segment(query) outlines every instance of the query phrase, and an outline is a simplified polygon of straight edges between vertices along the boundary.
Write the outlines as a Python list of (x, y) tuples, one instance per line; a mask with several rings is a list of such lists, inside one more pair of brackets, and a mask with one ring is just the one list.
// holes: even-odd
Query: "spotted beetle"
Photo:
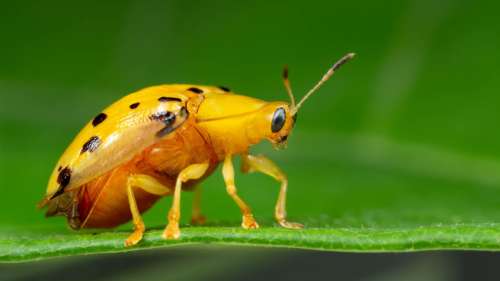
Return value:
[(65, 215), (72, 229), (91, 228), (112, 228), (133, 219), (134, 231), (125, 241), (126, 246), (136, 245), (142, 238), (145, 228), (141, 215), (163, 196), (173, 195), (173, 203), (168, 215), (168, 223), (163, 234), (164, 239), (179, 239), (180, 199), (182, 190), (195, 190), (195, 195), (191, 223), (203, 223), (205, 219), (199, 210), (200, 190), (198, 183), (213, 172), (218, 165), (222, 162), (222, 172), (227, 191), (242, 212), (242, 227), (248, 230), (259, 227), (249, 207), (238, 195), (234, 180), (233, 156), (241, 155), (243, 173), (260, 172), (268, 175), (280, 182), (281, 186), (275, 209), (275, 218), (282, 227), (293, 229), (303, 228), (301, 224), (287, 221), (285, 204), (288, 181), (286, 176), (268, 157), (249, 155), (249, 147), (267, 138), (276, 148), (283, 148), (295, 123), (299, 108), (340, 66), (354, 57), (354, 53), (349, 53), (336, 62), (313, 88), (296, 104), (291, 90), (286, 67), (283, 74), (284, 84), (291, 102), (269, 102), (232, 93), (228, 88), (179, 84), (149, 87), (123, 97), (100, 113), (82, 129), (60, 158), (50, 177), (45, 195), (38, 207), (47, 207), (46, 216)]

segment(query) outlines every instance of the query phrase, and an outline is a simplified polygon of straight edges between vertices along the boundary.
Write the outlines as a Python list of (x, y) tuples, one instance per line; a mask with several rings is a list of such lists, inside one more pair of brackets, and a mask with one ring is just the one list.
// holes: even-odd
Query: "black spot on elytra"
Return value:
[(81, 154), (82, 154), (87, 151), (92, 152), (96, 150), (100, 144), (101, 142), (100, 138), (96, 136), (92, 136), (83, 146), (81, 150)]
[(138, 107), (140, 104), (141, 103), (137, 102), (135, 103), (134, 103), (130, 105), (129, 106), (130, 109), (134, 109)]
[(171, 97), (167, 97), (161, 96), (163, 97), (158, 98), (158, 101), (163, 102), (175, 101), (176, 102), (181, 102), (183, 101), (179, 98)]
[(165, 125), (165, 126), (169, 127), (172, 126), (175, 121), (176, 117), (175, 114), (174, 114), (170, 112), (166, 112), (171, 114), (167, 114), (164, 118), (163, 121)]
[(60, 195), (65, 192), (64, 191), (65, 187), (69, 184), (71, 177), (71, 169), (68, 167), (66, 167), (60, 171), (58, 175), (57, 182), (59, 185), (59, 186), (58, 190), (54, 193), (50, 199), (52, 199)]
[(197, 94), (202, 94), (203, 92), (203, 90), (195, 87), (190, 87), (192, 88), (187, 89), (187, 91), (190, 91)]
[(58, 172), (61, 171), (62, 167), (63, 166), (59, 166), (58, 168)]
[(175, 122), (175, 114), (169, 111), (160, 111), (162, 112), (157, 112), (149, 116), (150, 120), (158, 121), (169, 122), (173, 123), (174, 122), (170, 120), (174, 120)]
[(176, 118), (175, 114), (168, 112), (167, 111), (162, 120), (165, 125), (165, 127), (158, 131), (156, 134), (157, 137), (162, 137), (168, 134), (174, 130), (175, 129), (173, 126), (174, 123)]
[(92, 124), (94, 127), (98, 125), (104, 121), (107, 117), (108, 116), (104, 113), (101, 113), (99, 114), (93, 119)]
[(217, 87), (225, 92), (230, 92), (230, 89), (226, 87), (222, 86)]
[(71, 169), (68, 167), (66, 167), (60, 171), (58, 176), (57, 181), (62, 187), (66, 187), (69, 184), (71, 176)]
[(170, 114), (161, 114), (163, 115), (162, 120), (165, 125), (165, 127), (160, 130), (156, 133), (156, 136), (160, 138), (165, 136), (171, 133), (187, 119), (189, 114), (186, 108), (184, 107), (179, 111), (179, 116), (182, 118), (180, 124), (177, 124), (177, 126), (173, 126), (176, 120), (176, 115), (172, 113)]

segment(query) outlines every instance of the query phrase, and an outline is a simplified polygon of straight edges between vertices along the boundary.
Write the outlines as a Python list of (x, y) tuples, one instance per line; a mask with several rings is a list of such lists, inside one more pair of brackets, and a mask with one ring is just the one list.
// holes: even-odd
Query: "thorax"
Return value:
[(183, 169), (191, 164), (208, 162), (210, 165), (209, 173), (215, 168), (218, 162), (218, 158), (214, 149), (210, 136), (204, 129), (199, 127), (195, 123), (190, 123), (177, 130), (175, 133), (163, 140), (147, 148), (133, 160), (137, 169), (150, 169), (160, 174), (175, 178)]

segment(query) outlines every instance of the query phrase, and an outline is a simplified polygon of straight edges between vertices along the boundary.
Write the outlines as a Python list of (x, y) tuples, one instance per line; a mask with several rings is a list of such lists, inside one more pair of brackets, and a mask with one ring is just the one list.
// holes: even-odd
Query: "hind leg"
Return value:
[(149, 193), (161, 196), (169, 193), (170, 189), (159, 182), (155, 178), (148, 175), (138, 174), (133, 174), (128, 177), (127, 182), (127, 194), (130, 208), (133, 220), (134, 228), (134, 232), (127, 238), (125, 242), (125, 246), (132, 246), (138, 243), (142, 239), (145, 228), (142, 218), (138, 209), (134, 193), (134, 188), (140, 188), (145, 191)]

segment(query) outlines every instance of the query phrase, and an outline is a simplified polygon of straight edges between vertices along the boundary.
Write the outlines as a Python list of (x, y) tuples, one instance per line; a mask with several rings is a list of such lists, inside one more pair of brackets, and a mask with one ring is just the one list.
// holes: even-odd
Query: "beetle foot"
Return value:
[(180, 230), (178, 224), (175, 224), (169, 223), (162, 235), (163, 238), (169, 240), (175, 239), (179, 239), (180, 237)]
[(128, 247), (136, 245), (139, 241), (141, 241), (143, 237), (144, 229), (136, 229), (125, 241), (125, 246)]
[(245, 229), (255, 229), (259, 228), (259, 226), (257, 222), (255, 220), (252, 214), (248, 214), (250, 215), (243, 215), (242, 226)]
[(194, 225), (202, 225), (206, 223), (206, 217), (200, 214), (201, 215), (198, 215), (192, 216), (191, 220), (191, 224)]
[(293, 222), (289, 222), (284, 219), (280, 220), (278, 220), (278, 222), (283, 228), (292, 229), (301, 229), (305, 226), (304, 225), (299, 223)]

